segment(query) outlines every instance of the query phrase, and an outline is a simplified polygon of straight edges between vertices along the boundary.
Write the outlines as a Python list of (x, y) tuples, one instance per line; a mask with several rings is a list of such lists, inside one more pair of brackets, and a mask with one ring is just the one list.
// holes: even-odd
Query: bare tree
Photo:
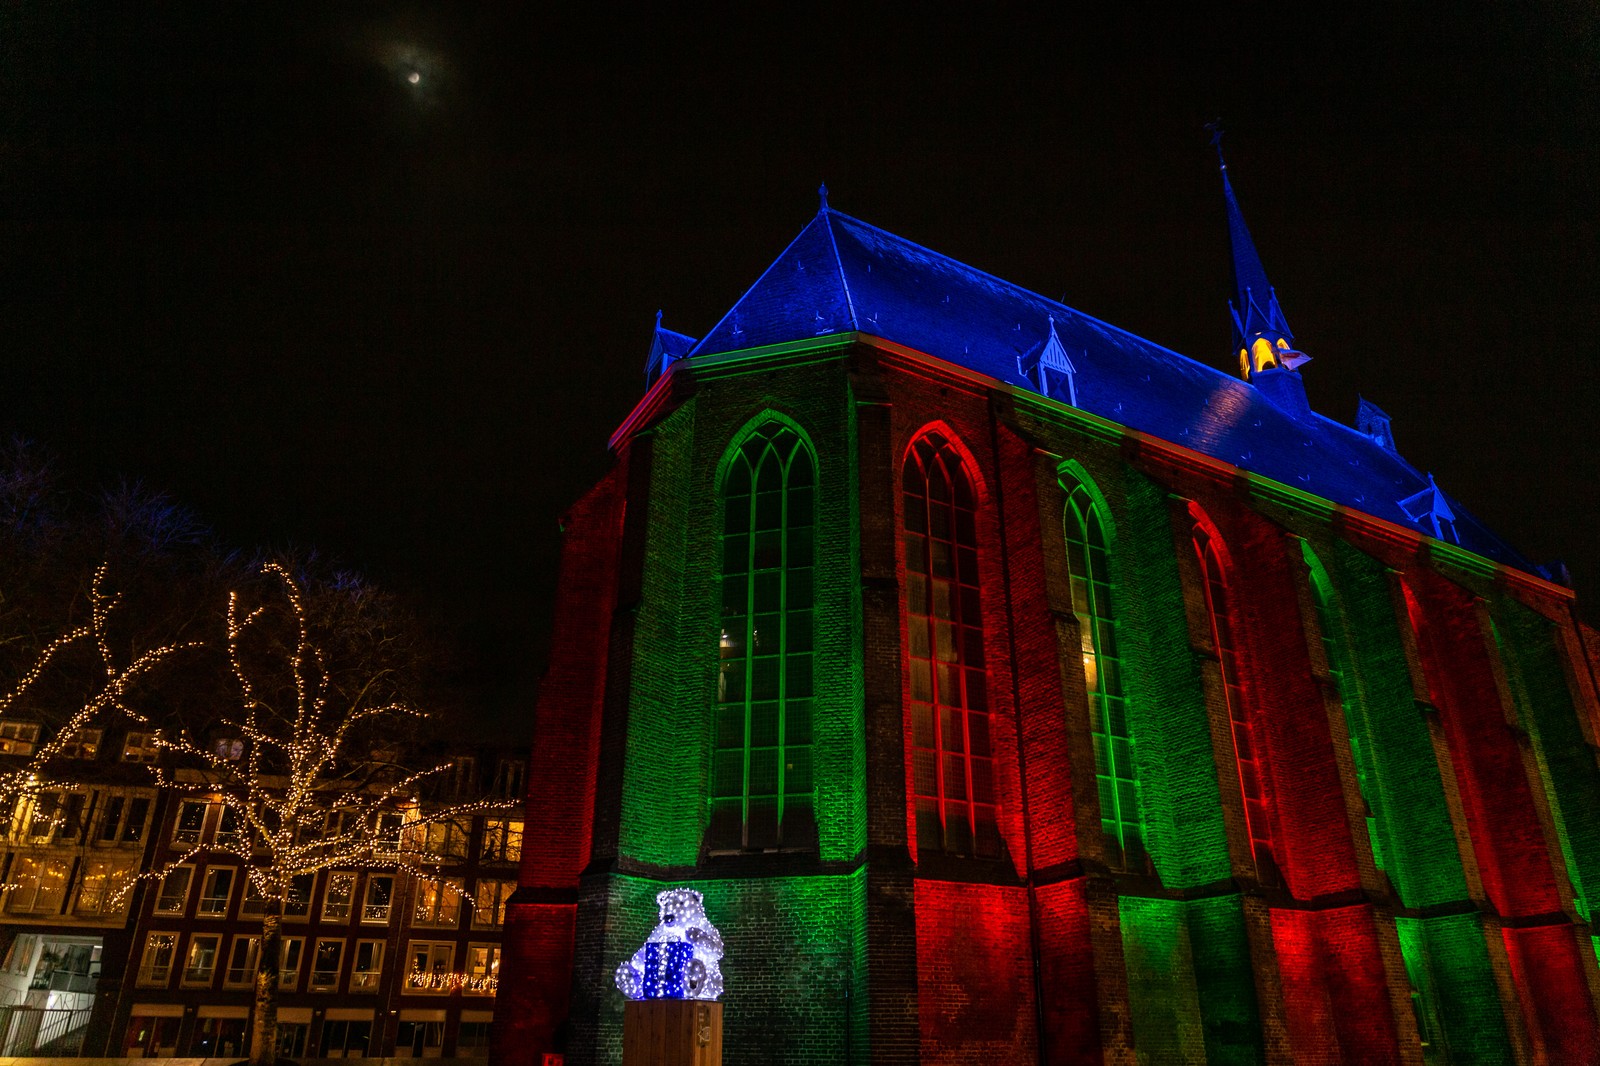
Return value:
[[(485, 801), (425, 806), (420, 799), (426, 779), (448, 768), (448, 762), (420, 766), (405, 752), (426, 715), (409, 702), (397, 682), (396, 669), (377, 661), (364, 670), (330, 663), (316, 639), (304, 592), (286, 567), (273, 561), (261, 569), (277, 585), (277, 596), (249, 607), (239, 592), (230, 593), (225, 616), (225, 648), (236, 692), (207, 735), (128, 712), (156, 727), (161, 759), (150, 768), (160, 789), (201, 795), (222, 806), (225, 831), (211, 846), (236, 856), (264, 910), (255, 981), (255, 1005), (250, 1040), (250, 1063), (274, 1061), (281, 942), (280, 919), (301, 883), (323, 871), (410, 867), (423, 857), (426, 828), (509, 804)], [(159, 879), (193, 855), (193, 851), (144, 874)], [(349, 639), (348, 625), (327, 638)]]

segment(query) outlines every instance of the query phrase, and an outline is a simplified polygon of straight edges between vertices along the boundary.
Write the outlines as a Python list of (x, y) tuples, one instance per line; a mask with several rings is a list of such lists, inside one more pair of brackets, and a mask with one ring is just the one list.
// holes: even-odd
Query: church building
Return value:
[(841, 213), (827, 202), (719, 322), (697, 339), (656, 325), (643, 398), (610, 439), (615, 464), (567, 514), (554, 643), (535, 718), (520, 885), (507, 909), (493, 1042), (503, 1066), (619, 1063), (624, 1002), (612, 976), (652, 929), (659, 890), (695, 888), (722, 937), (726, 1063), (972, 1064), (1183, 1063), (1590, 1063), (1600, 1061), (1600, 979), (1589, 909), (1600, 898), (1599, 635), (1578, 620), (1562, 576), (1532, 564), (1405, 458), (1387, 415), (1365, 402), (1352, 426), (1310, 408), (1301, 376), (1316, 370), (1299, 349), (1222, 168), (1233, 270), (1233, 350), (1201, 363)]

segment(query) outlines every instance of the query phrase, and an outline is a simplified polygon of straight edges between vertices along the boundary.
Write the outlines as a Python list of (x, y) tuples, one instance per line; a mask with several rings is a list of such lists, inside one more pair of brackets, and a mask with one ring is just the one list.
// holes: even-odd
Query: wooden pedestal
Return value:
[(713, 1001), (657, 999), (653, 1000), (631, 1000), (625, 1003), (622, 1066), (722, 1066), (722, 1003)]

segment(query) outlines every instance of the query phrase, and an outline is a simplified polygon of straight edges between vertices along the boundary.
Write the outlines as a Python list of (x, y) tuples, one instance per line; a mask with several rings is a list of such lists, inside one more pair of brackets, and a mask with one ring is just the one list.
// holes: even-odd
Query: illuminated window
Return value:
[(491, 944), (470, 944), (467, 951), (463, 985), (463, 991), (468, 994), (492, 995), (496, 992), (500, 946)]
[(909, 685), (912, 726), (913, 787), (918, 848), (994, 858), (1000, 854), (992, 746), (976, 536), (976, 493), (961, 457), (941, 434), (930, 432), (916, 441), (906, 459), (903, 478)]
[(215, 740), (213, 744), (213, 753), (219, 758), (226, 761), (239, 761), (244, 755), (244, 741), (236, 737), (223, 737)]
[(456, 927), (459, 923), (459, 912), (464, 892), (463, 881), (458, 878), (445, 880), (418, 879), (412, 921), (417, 925)]
[(1102, 829), (1113, 863), (1128, 869), (1141, 869), (1145, 861), (1144, 827), (1139, 787), (1133, 759), (1133, 740), (1128, 723), (1105, 524), (1085, 485), (1072, 485), (1065, 510), (1065, 529), (1074, 609), (1080, 630), (1082, 660), (1087, 690)]
[(321, 919), (325, 921), (345, 921), (351, 916), (355, 892), (356, 873), (347, 871), (333, 871), (328, 877)]
[(151, 732), (129, 732), (126, 737), (121, 758), (123, 762), (152, 763), (157, 761), (159, 750), (157, 746), (155, 733)]
[(0, 724), (0, 754), (21, 755), (32, 754), (40, 733), (40, 724), (36, 722), (26, 722), (11, 720), (2, 720)]
[(13, 914), (59, 915), (66, 897), (67, 884), (71, 869), (71, 858), (48, 855), (43, 856), (18, 854), (13, 862), (5, 903), (6, 912)]
[(1366, 823), (1375, 864), (1380, 871), (1386, 868), (1386, 850), (1381, 844), (1377, 812), (1376, 777), (1370, 764), (1370, 753), (1361, 740), (1352, 685), (1351, 661), (1334, 603), (1333, 590), (1328, 574), (1308, 542), (1302, 541), (1302, 554), (1310, 574), (1310, 583), (1330, 681), (1343, 709), (1359, 792), (1363, 803)]
[(1263, 759), (1239, 682), (1229, 594), (1218, 546), (1204, 526), (1196, 525), (1192, 537), (1199, 561), (1207, 611), (1223, 684), (1244, 807), (1246, 825), (1259, 880), (1275, 884), (1278, 876), (1275, 843), (1265, 782)]
[(170, 982), (176, 954), (178, 934), (160, 932), (148, 934), (136, 982), (143, 987), (166, 987)]
[(408, 956), (409, 960), (405, 984), (406, 991), (420, 993), (443, 993), (451, 991), (455, 983), (452, 971), (454, 944), (450, 942), (414, 941), (408, 944)]
[(127, 895), (122, 891), (130, 885), (135, 875), (137, 864), (133, 858), (91, 858), (85, 860), (84, 871), (74, 911), (81, 916), (103, 916), (117, 914), (127, 902)]
[(221, 937), (215, 934), (197, 934), (191, 936), (181, 981), (184, 986), (195, 987), (209, 987), (212, 982), (218, 961)]
[(356, 942), (353, 956), (352, 971), (349, 992), (376, 992), (381, 974), (384, 945), (382, 941), (366, 940)]
[(806, 846), (814, 836), (812, 767), (813, 563), (815, 464), (810, 451), (794, 430), (774, 420), (758, 428), (732, 455), (722, 487), (723, 514), (720, 655), (708, 840), (712, 848), (727, 850)]
[(169, 870), (163, 878), (157, 896), (154, 909), (156, 914), (167, 914), (174, 915), (183, 913), (186, 905), (194, 868), (187, 866), (178, 866)]
[(478, 880), (475, 893), (472, 920), (474, 927), (497, 927), (503, 924), (506, 904), (517, 886), (516, 882), (503, 880)]
[(343, 939), (320, 939), (316, 943), (308, 986), (310, 991), (333, 990), (337, 988), (345, 943)]
[(485, 862), (508, 863), (520, 862), (522, 845), (523, 823), (521, 819), (488, 819), (485, 824), (481, 858)]
[(422, 837), (420, 848), (425, 859), (430, 862), (464, 862), (468, 856), (467, 833), (453, 821), (441, 821), (419, 826)]
[(235, 936), (231, 944), (227, 965), (224, 974), (224, 985), (231, 987), (245, 987), (253, 984), (258, 964), (260, 939), (254, 936)]

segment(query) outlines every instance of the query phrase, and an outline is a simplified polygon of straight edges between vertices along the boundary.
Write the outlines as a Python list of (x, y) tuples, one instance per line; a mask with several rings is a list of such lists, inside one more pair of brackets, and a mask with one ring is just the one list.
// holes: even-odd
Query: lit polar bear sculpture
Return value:
[(723, 954), (723, 942), (717, 930), (706, 917), (702, 893), (692, 889), (678, 888), (662, 891), (657, 896), (660, 920), (642, 947), (628, 960), (619, 965), (615, 977), (616, 986), (629, 1000), (674, 999), (717, 1000), (724, 989), (719, 962)]

